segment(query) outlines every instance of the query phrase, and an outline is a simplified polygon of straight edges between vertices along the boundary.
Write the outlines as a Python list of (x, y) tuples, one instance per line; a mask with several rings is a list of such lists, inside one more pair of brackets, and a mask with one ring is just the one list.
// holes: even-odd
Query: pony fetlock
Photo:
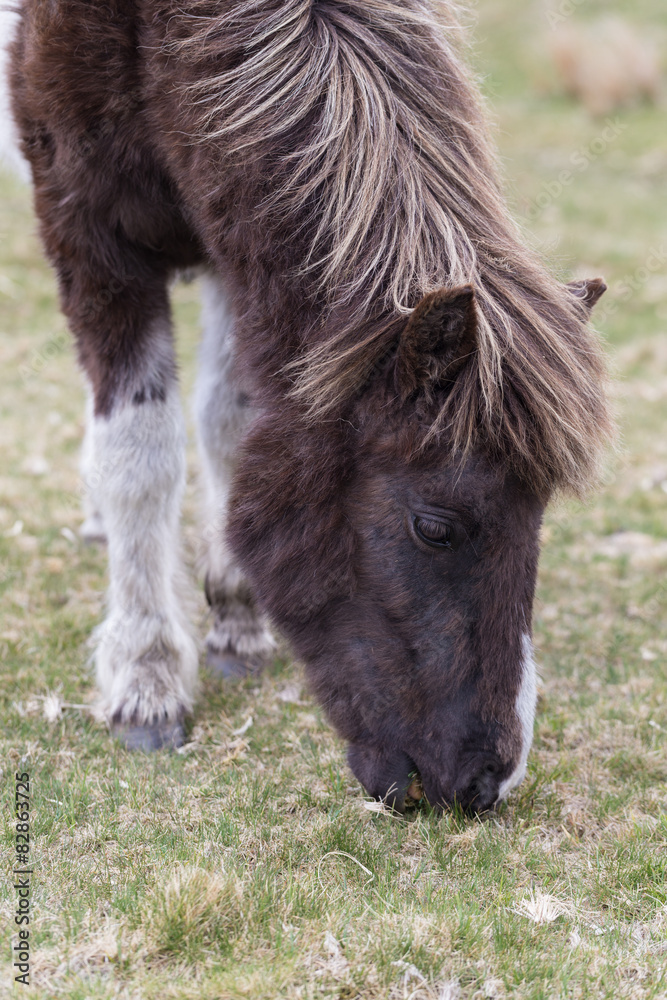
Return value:
[(276, 645), (264, 617), (259, 613), (248, 587), (240, 587), (230, 593), (219, 580), (214, 586), (209, 575), (205, 582), (205, 592), (211, 608), (213, 618), (211, 627), (206, 639), (206, 655), (207, 663), (213, 672), (227, 679), (239, 679), (259, 674), (274, 656)]

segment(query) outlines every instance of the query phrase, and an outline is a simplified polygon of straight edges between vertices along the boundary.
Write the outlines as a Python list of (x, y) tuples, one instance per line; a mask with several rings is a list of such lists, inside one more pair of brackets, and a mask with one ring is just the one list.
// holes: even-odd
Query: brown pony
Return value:
[(258, 670), (273, 650), (269, 618), (304, 661), (314, 692), (349, 746), (349, 764), (369, 793), (402, 808), (415, 771), (430, 803), (488, 809), (522, 779), (532, 736), (536, 685), (530, 638), (540, 522), (553, 491), (582, 492), (593, 477), (610, 426), (600, 348), (585, 324), (604, 283), (558, 284), (523, 245), (504, 205), (478, 96), (457, 55), (457, 30), (448, 0), (24, 0), (12, 54), (13, 109), (33, 175), (37, 215), (91, 394), (82, 476), (88, 485), (85, 536), (109, 539), (109, 613), (97, 636), (97, 675), (107, 719), (129, 746), (149, 748), (183, 741), (182, 718), (192, 709), (198, 653), (179, 602), (178, 516), (184, 480), (184, 444), (169, 312), (168, 281), (179, 268), (199, 266), (204, 274), (204, 334), (195, 408), (209, 501), (207, 594), (212, 610), (208, 661), (225, 676)]

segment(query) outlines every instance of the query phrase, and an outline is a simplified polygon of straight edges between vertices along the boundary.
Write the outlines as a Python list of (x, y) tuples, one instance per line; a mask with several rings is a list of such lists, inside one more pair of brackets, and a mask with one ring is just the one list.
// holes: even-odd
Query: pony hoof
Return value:
[(231, 653), (221, 653), (208, 649), (206, 659), (208, 667), (215, 676), (228, 680), (237, 681), (258, 675), (261, 670), (261, 665), (255, 662), (251, 658), (243, 659)]
[(149, 753), (162, 749), (177, 749), (185, 744), (185, 733), (181, 722), (163, 722), (152, 725), (133, 725), (114, 727), (114, 734), (128, 750)]

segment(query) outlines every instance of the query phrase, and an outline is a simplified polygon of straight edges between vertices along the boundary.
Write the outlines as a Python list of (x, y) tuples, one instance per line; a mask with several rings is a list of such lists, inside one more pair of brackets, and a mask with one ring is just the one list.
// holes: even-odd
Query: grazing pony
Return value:
[(204, 272), (204, 329), (195, 414), (211, 513), (206, 592), (212, 611), (208, 661), (224, 675), (257, 670), (273, 650), (267, 619), (286, 636), (335, 728), (349, 743), (349, 765), (369, 793), (402, 809), (416, 771), (430, 803), (489, 809), (523, 778), (531, 740), (536, 696), (531, 621), (542, 513), (554, 490), (581, 493), (590, 482), (610, 428), (601, 351), (585, 322), (604, 285), (599, 279), (563, 287), (522, 243), (504, 205), (478, 96), (457, 54), (453, 6), (446, 0), (24, 0), (12, 57), (13, 110), (32, 171), (40, 230), (91, 393), (83, 476), (88, 484), (86, 534), (109, 539), (109, 613), (97, 636), (97, 678), (106, 718), (129, 746), (149, 748), (183, 741), (182, 718), (193, 709), (197, 648), (179, 602), (179, 508), (185, 480), (183, 430), (167, 290), (174, 271), (195, 266)]

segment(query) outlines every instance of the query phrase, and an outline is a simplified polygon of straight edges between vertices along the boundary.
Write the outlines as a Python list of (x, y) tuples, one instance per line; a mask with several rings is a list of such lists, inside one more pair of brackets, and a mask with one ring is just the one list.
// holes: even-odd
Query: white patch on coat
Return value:
[(524, 634), (522, 642), (523, 649), (522, 677), (515, 707), (516, 714), (520, 722), (522, 734), (522, 748), (519, 761), (514, 771), (500, 786), (497, 801), (503, 800), (511, 790), (520, 784), (525, 776), (528, 756), (532, 744), (535, 713), (537, 698), (537, 676), (531, 640), (528, 634)]
[(199, 657), (182, 607), (185, 591), (179, 540), (179, 513), (185, 481), (185, 430), (175, 383), (168, 387), (166, 399), (134, 404), (128, 399), (117, 402), (110, 416), (93, 419), (89, 446), (101, 478), (95, 496), (108, 538), (110, 579), (107, 619), (96, 631), (96, 675), (102, 698), (101, 709), (107, 718), (139, 725), (178, 719), (192, 707)]
[(220, 278), (208, 272), (202, 276), (202, 314), (203, 334), (193, 406), (201, 465), (202, 482), (205, 495), (203, 537), (205, 545), (204, 568), (215, 588), (226, 594), (224, 618), (217, 614), (207, 641), (208, 648), (221, 653), (228, 651), (242, 656), (269, 656), (276, 645), (264, 620), (248, 602), (249, 585), (225, 543), (228, 495), (235, 468), (238, 448), (256, 412), (244, 396), (234, 370), (234, 319), (229, 306), (229, 297)]

